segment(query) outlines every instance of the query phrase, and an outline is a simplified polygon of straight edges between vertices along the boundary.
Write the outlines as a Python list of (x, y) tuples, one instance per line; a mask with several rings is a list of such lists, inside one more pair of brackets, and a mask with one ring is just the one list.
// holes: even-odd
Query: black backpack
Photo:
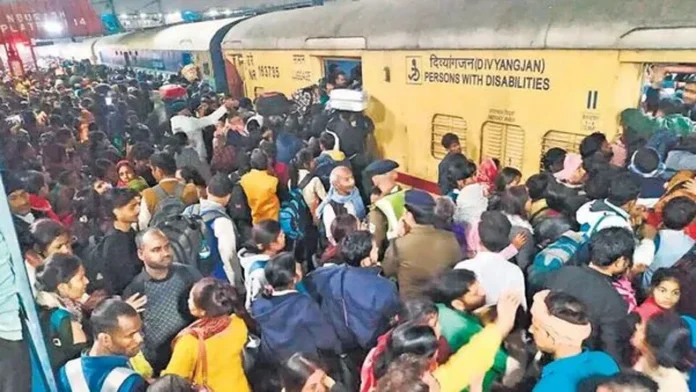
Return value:
[(209, 220), (213, 220), (226, 215), (215, 211), (211, 211), (204, 217), (200, 216), (200, 211), (194, 208), (190, 214), (182, 214), (174, 216), (160, 223), (155, 227), (163, 232), (170, 241), (170, 245), (174, 254), (173, 262), (192, 266), (204, 276), (209, 276), (214, 267), (213, 253), (219, 250), (209, 248), (207, 239), (210, 234), (206, 222)]
[(246, 195), (239, 181), (236, 181), (231, 194), (230, 200), (227, 206), (227, 211), (234, 224), (237, 229), (237, 244), (244, 244), (248, 239), (249, 241), (252, 227), (252, 221), (251, 210), (248, 204)]
[(182, 214), (186, 207), (186, 204), (182, 201), (182, 196), (185, 189), (185, 184), (177, 183), (173, 192), (169, 193), (163, 189), (161, 185), (157, 185), (153, 189), (157, 197), (158, 202), (156, 207), (152, 214), (152, 217), (150, 221), (150, 226), (157, 227), (165, 221)]
[(104, 255), (104, 242), (105, 236), (98, 236), (94, 235), (89, 237), (88, 243), (78, 255), (82, 261), (85, 272), (85, 276), (88, 278), (89, 282), (87, 289), (87, 293), (92, 293), (98, 290), (104, 289), (108, 290), (107, 283), (104, 278), (105, 265), (106, 261)]

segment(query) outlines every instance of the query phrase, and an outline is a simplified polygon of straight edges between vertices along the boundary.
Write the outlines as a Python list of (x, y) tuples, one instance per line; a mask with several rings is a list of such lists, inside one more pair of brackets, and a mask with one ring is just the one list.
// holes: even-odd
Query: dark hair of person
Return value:
[(157, 379), (149, 385), (146, 392), (194, 392), (194, 386), (190, 381), (183, 377), (171, 374), (167, 374)]
[(310, 170), (310, 166), (313, 159), (314, 158), (312, 152), (307, 148), (302, 148), (290, 162), (290, 178), (291, 188), (296, 188), (300, 185), (299, 172), (301, 169)]
[(467, 180), (476, 174), (477, 168), (475, 163), (471, 161), (466, 159), (463, 155), (460, 154), (455, 157), (462, 157), (455, 160), (448, 168), (447, 175), (447, 179), (450, 184), (451, 188), (457, 188), (457, 181)]
[(441, 141), (441, 145), (446, 149), (450, 149), (454, 144), (458, 144), (460, 143), (460, 139), (459, 138), (456, 134), (452, 133), (447, 133), (442, 137)]
[(189, 142), (189, 139), (186, 133), (182, 132), (177, 132), (173, 134), (170, 140), (170, 145), (173, 149), (176, 154), (180, 154), (183, 148), (187, 146)]
[(250, 158), (250, 165), (252, 169), (264, 171), (268, 169), (269, 161), (268, 157), (262, 150), (257, 148), (252, 151)]
[(372, 250), (373, 242), (372, 234), (368, 231), (356, 231), (349, 234), (341, 241), (340, 250), (341, 259), (347, 264), (354, 267), (360, 267), (361, 261), (369, 257)]
[(206, 182), (202, 175), (198, 171), (197, 169), (191, 166), (185, 166), (178, 170), (182, 179), (188, 184), (193, 184), (198, 187), (203, 187), (207, 186)]
[(586, 181), (583, 188), (588, 198), (595, 200), (606, 199), (609, 195), (609, 188), (612, 181), (615, 176), (621, 172), (610, 168), (594, 172)]
[(321, 368), (314, 359), (309, 359), (306, 354), (299, 353), (295, 353), (283, 363), (279, 370), (284, 392), (301, 392), (308, 380), (317, 370), (321, 370)]
[(423, 358), (430, 358), (436, 353), (438, 345), (438, 341), (434, 331), (430, 326), (409, 322), (397, 326), (392, 332), (387, 341), (386, 350), (375, 358), (374, 371), (375, 378), (379, 380), (386, 372), (389, 364), (404, 354), (414, 354)]
[(498, 210), (506, 214), (514, 216), (518, 216), (524, 219), (527, 219), (526, 203), (529, 199), (529, 195), (525, 186), (514, 186), (499, 193), (497, 198), (493, 199), (498, 202), (488, 207), (492, 210)]
[(343, 239), (348, 235), (358, 230), (359, 222), (357, 218), (354, 215), (345, 213), (345, 214), (338, 214), (332, 223), (330, 228), (332, 236), (336, 242), (336, 243), (340, 244)]
[(40, 265), (36, 268), (36, 287), (39, 291), (56, 292), (59, 285), (64, 283), (68, 283), (78, 272), (82, 264), (81, 260), (77, 257), (73, 255), (55, 254), (45, 260), (44, 264)]
[(615, 176), (612, 180), (609, 187), (609, 193), (607, 200), (612, 204), (619, 207), (637, 199), (640, 193), (640, 185), (639, 181), (628, 173), (624, 172)]
[(583, 325), (590, 323), (586, 308), (578, 299), (569, 294), (562, 292), (551, 292), (545, 299), (545, 303), (551, 315), (559, 318), (572, 324)]
[(90, 319), (94, 339), (96, 340), (101, 333), (110, 334), (119, 328), (119, 318), (123, 317), (134, 318), (139, 317), (138, 313), (131, 305), (120, 299), (106, 299), (97, 306), (92, 313)]
[(95, 179), (106, 181), (107, 179), (107, 175), (109, 170), (115, 167), (113, 162), (106, 159), (100, 158), (95, 161), (92, 170), (93, 175)]
[(657, 288), (662, 282), (667, 281), (671, 281), (677, 283), (681, 288), (682, 284), (682, 273), (678, 270), (674, 268), (658, 268), (653, 274), (651, 278), (650, 286), (651, 290)]
[(154, 153), (154, 149), (151, 145), (146, 142), (137, 142), (130, 151), (128, 155), (128, 159), (132, 161), (145, 161), (149, 160)]
[(427, 369), (429, 361), (417, 355), (408, 354), (404, 354), (394, 360), (388, 367), (384, 375), (379, 380), (377, 384), (377, 390), (381, 392), (426, 392), (430, 391), (429, 386), (423, 381), (422, 376)]
[(565, 216), (557, 216), (543, 219), (537, 224), (535, 224), (534, 231), (535, 243), (539, 245), (542, 249), (548, 245), (556, 241), (565, 233), (573, 229), (571, 223)]
[(335, 137), (331, 134), (327, 132), (323, 132), (320, 134), (319, 141), (320, 145), (326, 150), (333, 150), (335, 147), (336, 142)]
[(694, 351), (691, 344), (691, 333), (690, 329), (686, 323), (676, 312), (671, 311), (667, 311), (653, 317), (648, 320), (645, 331), (645, 342), (659, 365), (666, 368), (675, 368), (681, 372), (685, 372), (691, 369), (694, 356)]
[(550, 149), (543, 155), (542, 160), (542, 166), (544, 170), (550, 173), (556, 173), (563, 170), (564, 166), (565, 158), (567, 154), (566, 150), (559, 148), (555, 147)]
[(671, 199), (663, 209), (663, 223), (666, 228), (673, 230), (682, 230), (690, 224), (696, 219), (696, 202), (689, 198), (684, 196)]
[(212, 277), (206, 277), (194, 284), (191, 290), (193, 302), (197, 308), (204, 311), (206, 317), (213, 318), (232, 314), (235, 309), (239, 308), (239, 299), (236, 291), (229, 283), (221, 281)]
[(207, 188), (209, 194), (218, 197), (225, 197), (231, 194), (234, 188), (234, 185), (227, 174), (222, 173), (217, 173), (209, 180)]
[(592, 264), (601, 267), (608, 267), (615, 263), (619, 258), (623, 257), (629, 261), (629, 265), (632, 265), (632, 259), (635, 246), (635, 239), (633, 233), (624, 228), (607, 228), (600, 231), (591, 236), (589, 245)]
[(131, 201), (139, 196), (138, 192), (129, 188), (113, 188), (102, 195), (101, 201), (105, 216), (110, 219), (115, 219), (116, 217), (113, 212), (114, 209), (121, 208), (129, 204)]
[(583, 159), (588, 158), (594, 155), (601, 150), (602, 145), (607, 141), (606, 136), (602, 133), (596, 132), (590, 135), (589, 135), (582, 140), (579, 150), (581, 155)]
[(682, 100), (678, 98), (667, 97), (659, 100), (658, 106), (658, 110), (664, 113), (665, 116), (676, 114), (681, 114), (684, 108), (684, 104)]
[(495, 188), (496, 192), (501, 192), (505, 190), (508, 186), (517, 180), (521, 179), (522, 173), (518, 169), (510, 167), (506, 167), (499, 171), (499, 172), (495, 179)]
[(552, 179), (548, 173), (539, 173), (541, 174), (536, 174), (528, 178), (525, 185), (528, 191), (529, 196), (533, 202), (546, 198), (546, 191), (549, 183)]
[(651, 148), (645, 147), (638, 149), (632, 159), (635, 167), (639, 172), (644, 173), (650, 173), (656, 170), (660, 163), (660, 157), (657, 151)]
[(501, 251), (511, 244), (509, 239), (511, 228), (511, 224), (507, 217), (502, 212), (496, 211), (487, 211), (482, 214), (479, 224), (479, 233), (481, 242), (488, 251), (496, 253)]
[(412, 321), (418, 323), (425, 323), (429, 317), (438, 317), (438, 310), (434, 302), (428, 298), (422, 297), (412, 297), (406, 299), (401, 302), (399, 311), (397, 312), (396, 319), (397, 324), (401, 324)]
[(263, 140), (259, 145), (259, 149), (267, 156), (268, 160), (271, 164), (275, 162), (275, 160), (277, 153), (277, 149), (275, 143), (271, 142), (272, 141)]
[(19, 176), (23, 184), (26, 191), (31, 194), (37, 195), (46, 184), (46, 180), (44, 175), (40, 172), (35, 170), (30, 170), (22, 173)]
[(29, 231), (33, 245), (43, 254), (48, 248), (58, 237), (65, 236), (69, 236), (71, 232), (61, 224), (50, 219), (38, 219), (30, 225)]
[(177, 168), (175, 157), (171, 154), (164, 152), (156, 152), (150, 156), (150, 162), (152, 167), (162, 170), (163, 173), (168, 176), (175, 176)]
[(433, 226), (438, 229), (451, 231), (453, 223), (453, 218), (456, 208), (455, 203), (448, 197), (439, 197), (436, 201), (434, 211), (434, 217)]
[(76, 220), (82, 217), (85, 217), (90, 220), (100, 218), (100, 196), (91, 186), (77, 191), (74, 196), (72, 202)]
[(267, 250), (273, 242), (277, 240), (282, 231), (279, 223), (274, 220), (263, 220), (253, 225), (249, 242), (246, 245), (247, 250), (253, 253), (261, 253)]
[(277, 290), (288, 289), (293, 282), (296, 276), (296, 262), (294, 256), (291, 252), (283, 252), (270, 259), (267, 263), (264, 269), (266, 279), (268, 283), (273, 289)]
[(452, 301), (460, 298), (468, 293), (471, 287), (477, 280), (475, 273), (465, 269), (448, 270), (431, 280), (425, 291), (428, 296), (433, 302), (450, 306)]
[(578, 392), (596, 392), (598, 388), (603, 387), (608, 391), (645, 392), (658, 392), (659, 388), (658, 383), (648, 376), (639, 372), (631, 370), (624, 370), (612, 376), (591, 377), (582, 381), (578, 386)]

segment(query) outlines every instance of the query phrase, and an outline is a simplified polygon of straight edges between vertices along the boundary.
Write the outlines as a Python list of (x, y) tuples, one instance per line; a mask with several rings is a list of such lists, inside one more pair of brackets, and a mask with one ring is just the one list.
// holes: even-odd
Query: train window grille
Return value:
[(482, 131), (481, 158), (495, 158), (499, 160), (502, 166), (507, 166), (522, 169), (524, 154), (524, 145), (525, 139), (524, 130), (517, 125), (494, 122), (489, 121), (483, 124)]
[[(542, 143), (542, 155), (552, 148), (561, 148), (569, 152), (579, 153), (580, 145), (583, 139), (587, 135), (555, 130), (550, 130), (543, 136)], [(540, 163), (542, 170), (544, 165)]]
[(443, 136), (448, 133), (452, 133), (458, 136), (463, 150), (466, 144), (468, 126), (466, 121), (461, 117), (442, 114), (437, 114), (432, 118), (431, 131), (431, 155), (433, 158), (440, 159), (444, 158), (447, 152), (441, 143)]

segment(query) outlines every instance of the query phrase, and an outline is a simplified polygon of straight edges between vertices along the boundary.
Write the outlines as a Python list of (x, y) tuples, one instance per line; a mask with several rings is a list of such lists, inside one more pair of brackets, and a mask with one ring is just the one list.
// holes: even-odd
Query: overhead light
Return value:
[(170, 13), (165, 16), (165, 22), (168, 23), (177, 23), (183, 21), (182, 15), (179, 11), (175, 11)]
[(127, 14), (121, 14), (120, 17), (122, 19), (128, 19), (129, 17), (129, 15)]
[(219, 15), (219, 12), (216, 10), (214, 9), (212, 9), (207, 12), (207, 15), (211, 17), (215, 17)]
[(48, 20), (50, 21), (46, 21), (43, 25), (44, 31), (45, 29), (48, 33), (55, 34), (59, 34), (63, 32), (63, 26), (60, 22), (56, 21), (54, 21)]
[(140, 17), (141, 19), (145, 19), (147, 18), (147, 14), (145, 13), (140, 13)]
[(224, 15), (231, 15), (232, 13), (232, 11), (228, 9), (226, 9), (223, 11)]

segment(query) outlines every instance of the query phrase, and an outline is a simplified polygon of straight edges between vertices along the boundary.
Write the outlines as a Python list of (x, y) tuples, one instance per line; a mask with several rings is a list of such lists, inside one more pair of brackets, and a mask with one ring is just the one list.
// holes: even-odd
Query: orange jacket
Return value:
[(253, 224), (266, 219), (278, 220), (280, 207), (280, 203), (277, 195), (278, 179), (264, 171), (256, 170), (252, 170), (243, 176), (240, 182), (247, 198), (248, 204), (251, 210)]

